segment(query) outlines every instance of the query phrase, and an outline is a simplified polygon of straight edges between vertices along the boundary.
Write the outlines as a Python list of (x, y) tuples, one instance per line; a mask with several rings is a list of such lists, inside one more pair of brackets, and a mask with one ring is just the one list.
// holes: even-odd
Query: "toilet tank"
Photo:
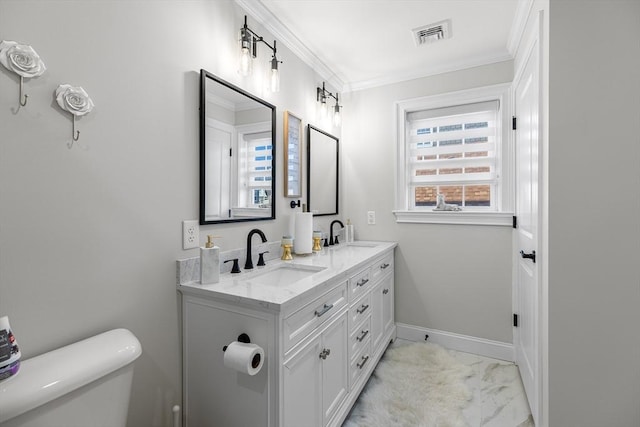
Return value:
[(115, 329), (21, 362), (20, 371), (16, 374), (0, 383), (0, 427), (7, 427), (64, 427), (107, 427), (126, 426), (127, 415), (133, 371), (133, 362), (141, 355), (141, 346), (136, 337), (127, 329)]

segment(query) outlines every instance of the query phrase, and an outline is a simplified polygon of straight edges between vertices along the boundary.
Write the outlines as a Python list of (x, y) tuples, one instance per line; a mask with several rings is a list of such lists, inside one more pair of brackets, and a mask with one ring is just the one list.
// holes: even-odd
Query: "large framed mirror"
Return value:
[(275, 219), (276, 169), (275, 119), (276, 115), (275, 106), (213, 75), (205, 70), (201, 70), (200, 117), (200, 224), (207, 224)]
[(309, 211), (317, 216), (338, 214), (339, 162), (339, 139), (311, 125), (307, 125), (307, 203)]

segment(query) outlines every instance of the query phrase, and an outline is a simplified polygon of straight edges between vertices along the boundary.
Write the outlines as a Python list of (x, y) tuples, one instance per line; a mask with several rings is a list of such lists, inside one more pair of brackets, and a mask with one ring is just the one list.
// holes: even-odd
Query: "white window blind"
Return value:
[(244, 166), (244, 171), (247, 178), (247, 186), (253, 188), (271, 188), (271, 168), (273, 156), (271, 142), (271, 132), (261, 132), (259, 133), (245, 134), (244, 138), (246, 142), (246, 152), (244, 158), (246, 162)]
[(269, 199), (271, 191), (272, 167), (272, 143), (271, 132), (261, 132), (257, 133), (244, 134), (244, 145), (240, 163), (240, 180), (241, 188), (247, 189), (248, 205), (260, 205)]
[[(412, 206), (433, 206), (433, 195), (423, 195), (428, 192), (435, 194), (448, 192), (452, 195), (457, 191), (454, 201), (464, 206), (470, 205), (491, 207), (493, 203), (493, 196), (499, 176), (497, 169), (498, 132), (497, 128), (499, 101), (493, 100), (483, 102), (440, 108), (408, 112), (406, 118), (406, 156), (409, 191), (414, 194)], [(486, 196), (474, 197), (471, 192), (479, 193), (480, 189)]]

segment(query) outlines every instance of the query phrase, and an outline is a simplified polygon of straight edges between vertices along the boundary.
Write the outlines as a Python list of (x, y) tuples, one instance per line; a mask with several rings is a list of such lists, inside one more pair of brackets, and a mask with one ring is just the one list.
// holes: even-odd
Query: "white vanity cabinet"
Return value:
[[(393, 256), (395, 243), (377, 242), (368, 246), (343, 246), (326, 250), (311, 257), (297, 257), (294, 262), (312, 265), (322, 272), (284, 288), (267, 289), (259, 287), (258, 280), (243, 279), (242, 273), (212, 285), (191, 283), (178, 286), (182, 294), (184, 427), (218, 426), (225, 427), (340, 427), (390, 341), (395, 337), (395, 324), (393, 318)], [(234, 371), (224, 366), (223, 347), (245, 332), (252, 341), (264, 349), (265, 358), (262, 370), (254, 376)]]

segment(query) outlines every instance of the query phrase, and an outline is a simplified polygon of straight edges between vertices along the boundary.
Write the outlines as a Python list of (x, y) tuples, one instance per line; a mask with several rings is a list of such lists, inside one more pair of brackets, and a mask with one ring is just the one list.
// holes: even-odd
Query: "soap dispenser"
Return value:
[(201, 280), (201, 284), (213, 284), (219, 282), (220, 266), (220, 249), (218, 246), (214, 246), (213, 240), (214, 236), (208, 234), (205, 246), (200, 248), (200, 260)]

